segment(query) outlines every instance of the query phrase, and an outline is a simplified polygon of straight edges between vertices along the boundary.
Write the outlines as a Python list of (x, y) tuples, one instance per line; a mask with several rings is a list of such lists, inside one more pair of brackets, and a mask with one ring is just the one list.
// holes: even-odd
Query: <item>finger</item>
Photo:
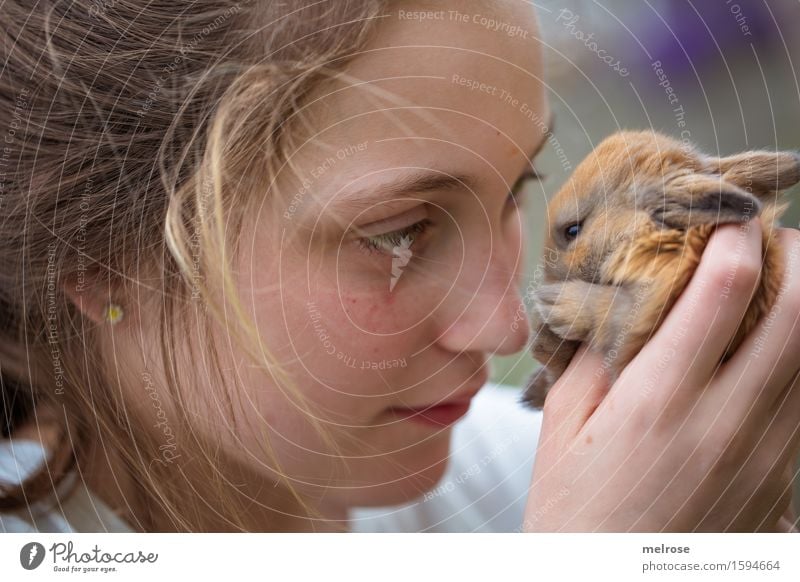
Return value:
[(587, 348), (586, 344), (582, 344), (566, 369), (547, 395), (543, 409), (543, 439), (553, 437), (552, 445), (560, 448), (575, 437), (598, 406), (609, 389), (609, 375), (604, 367), (602, 355)]
[(660, 362), (659, 385), (681, 385), (695, 389), (699, 386), (706, 386), (741, 322), (759, 278), (761, 266), (761, 225), (757, 218), (746, 223), (735, 225), (722, 225), (715, 230), (690, 281), (651, 340), (644, 347), (635, 360), (636, 364)]
[(796, 459), (800, 448), (800, 371), (795, 376), (775, 403), (772, 416), (769, 421), (769, 429), (765, 444), (767, 450), (780, 452), (780, 462), (791, 463)]
[(780, 245), (783, 258), (784, 270), (782, 280), (775, 303), (741, 344), (732, 358), (722, 366), (717, 376), (721, 386), (736, 386), (735, 399), (742, 403), (744, 411), (752, 406), (756, 414), (770, 410), (774, 407), (776, 400), (786, 388), (800, 368), (800, 359), (797, 355), (800, 351), (800, 232), (790, 229), (779, 229), (774, 243)]

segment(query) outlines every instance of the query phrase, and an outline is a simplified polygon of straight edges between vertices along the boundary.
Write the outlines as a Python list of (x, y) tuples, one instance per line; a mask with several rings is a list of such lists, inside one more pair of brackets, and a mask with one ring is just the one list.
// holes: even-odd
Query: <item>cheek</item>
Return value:
[(420, 372), (415, 356), (430, 343), (429, 328), (425, 321), (426, 308), (413, 295), (384, 292), (338, 292), (332, 289), (323, 289), (306, 298), (297, 297), (292, 309), (296, 311), (295, 319), (300, 322), (290, 333), (290, 339), (296, 350), (298, 361), (293, 368), (294, 377), (302, 378), (303, 389), (312, 400), (326, 410), (332, 421), (370, 424), (376, 414), (402, 398), (402, 390), (413, 383), (413, 377)]
[(418, 334), (424, 327), (435, 306), (436, 289), (433, 283), (438, 275), (424, 272), (425, 256), (408, 257), (406, 261), (391, 257), (364, 256), (357, 254), (344, 261), (338, 261), (331, 275), (326, 279), (320, 278), (313, 282), (313, 292), (309, 297), (325, 318), (341, 334), (354, 341), (396, 342), (406, 336)]
[(319, 290), (308, 305), (314, 305), (308, 312), (309, 325), (317, 342), (320, 342), (320, 331), (323, 327), (336, 342), (336, 352), (329, 345), (326, 350), (339, 359), (351, 358), (359, 361), (358, 369), (367, 369), (369, 362), (405, 358), (421, 347), (426, 333), (426, 316), (429, 310), (419, 299), (409, 293), (392, 293), (374, 288), (372, 292), (337, 292), (333, 290)]
[[(307, 398), (330, 413), (332, 419), (341, 422), (347, 417), (354, 423), (365, 422), (387, 406), (397, 404), (402, 395), (397, 392), (415, 384), (424, 373), (429, 346), (437, 339), (436, 326), (433, 315), (442, 298), (447, 298), (447, 275), (440, 266), (451, 264), (433, 253), (415, 256), (405, 266), (395, 286), (390, 290), (392, 267), (391, 256), (381, 261), (372, 256), (323, 257), (310, 260), (305, 256), (287, 253), (282, 262), (282, 272), (254, 269), (246, 271), (241, 284), (247, 307), (253, 306), (259, 333), (267, 350), (288, 372)], [(261, 410), (277, 410), (268, 400), (285, 398), (264, 371), (253, 386), (263, 386)], [(439, 272), (429, 272), (425, 266), (436, 263)]]
[[(387, 400), (396, 398), (391, 387), (408, 385), (407, 377), (413, 366), (412, 357), (430, 342), (426, 315), (431, 311), (415, 294), (378, 289), (374, 286), (369, 290), (337, 290), (334, 285), (313, 284), (311, 293), (304, 281), (302, 285), (285, 286), (273, 295), (262, 297), (256, 307), (259, 332), (265, 340), (266, 347), (290, 373), (306, 396), (329, 412), (334, 420), (365, 418), (386, 406)], [(282, 396), (267, 389), (270, 398)], [(267, 376), (260, 381), (272, 384)]]

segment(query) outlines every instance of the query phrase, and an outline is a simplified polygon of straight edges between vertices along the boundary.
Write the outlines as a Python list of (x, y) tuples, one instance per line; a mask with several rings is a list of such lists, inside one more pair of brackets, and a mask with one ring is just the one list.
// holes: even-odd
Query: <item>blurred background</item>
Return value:
[[(536, 164), (546, 178), (542, 183), (528, 185), (529, 255), (529, 277), (540, 257), (547, 200), (556, 192), (581, 160), (606, 136), (622, 128), (651, 128), (695, 142), (704, 152), (724, 155), (747, 149), (800, 149), (800, 40), (793, 25), (800, 24), (800, 3), (796, 0), (750, 0), (703, 2), (687, 0), (655, 0), (549, 1), (540, 2), (537, 7), (545, 53), (550, 105), (555, 115), (554, 131)], [(520, 386), (537, 364), (528, 354), (494, 359), (494, 381)], [(800, 222), (800, 188), (789, 190), (793, 203), (782, 224), (797, 228)]]
[[(536, 3), (545, 52), (550, 104), (555, 114), (554, 131), (536, 166), (547, 178), (541, 185), (531, 184), (527, 199), (530, 239), (528, 278), (532, 275), (540, 255), (547, 201), (594, 146), (610, 133), (625, 128), (652, 128), (696, 143), (704, 152), (725, 155), (748, 149), (800, 149), (800, 38), (796, 28), (800, 21), (800, 3), (796, 0), (651, 0), (543, 1)], [(493, 361), (494, 381), (520, 386), (538, 364), (526, 353)], [(782, 221), (784, 226), (800, 227), (800, 187), (789, 191), (794, 203)], [(800, 509), (800, 478), (794, 505)], [(521, 288), (529, 286), (526, 277)]]

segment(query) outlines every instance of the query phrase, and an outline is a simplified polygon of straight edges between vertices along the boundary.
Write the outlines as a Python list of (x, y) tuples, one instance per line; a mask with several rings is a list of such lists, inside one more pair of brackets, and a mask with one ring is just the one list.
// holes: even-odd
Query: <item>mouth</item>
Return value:
[(391, 407), (388, 411), (397, 418), (412, 421), (418, 424), (437, 427), (446, 427), (452, 425), (468, 413), (473, 398), (488, 380), (488, 371), (484, 368), (475, 374), (467, 389), (449, 399), (445, 399), (437, 403), (416, 407)]
[(394, 414), (397, 418), (410, 420), (420, 424), (438, 427), (446, 427), (451, 425), (467, 414), (470, 407), (470, 402), (443, 404), (421, 409), (409, 408), (391, 408), (390, 412)]

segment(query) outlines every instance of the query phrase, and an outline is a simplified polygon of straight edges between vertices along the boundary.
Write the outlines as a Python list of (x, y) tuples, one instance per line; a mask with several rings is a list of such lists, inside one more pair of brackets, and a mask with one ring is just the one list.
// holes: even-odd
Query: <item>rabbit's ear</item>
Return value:
[(718, 176), (702, 174), (688, 174), (671, 180), (666, 187), (648, 192), (645, 201), (647, 209), (656, 223), (671, 228), (686, 228), (702, 224), (712, 224), (736, 222), (744, 222), (758, 215), (762, 205), (759, 199), (738, 187), (723, 180)]
[(757, 195), (770, 194), (790, 187), (800, 182), (800, 154), (793, 152), (750, 151), (730, 156), (712, 160), (712, 165), (717, 167), (724, 180)]

